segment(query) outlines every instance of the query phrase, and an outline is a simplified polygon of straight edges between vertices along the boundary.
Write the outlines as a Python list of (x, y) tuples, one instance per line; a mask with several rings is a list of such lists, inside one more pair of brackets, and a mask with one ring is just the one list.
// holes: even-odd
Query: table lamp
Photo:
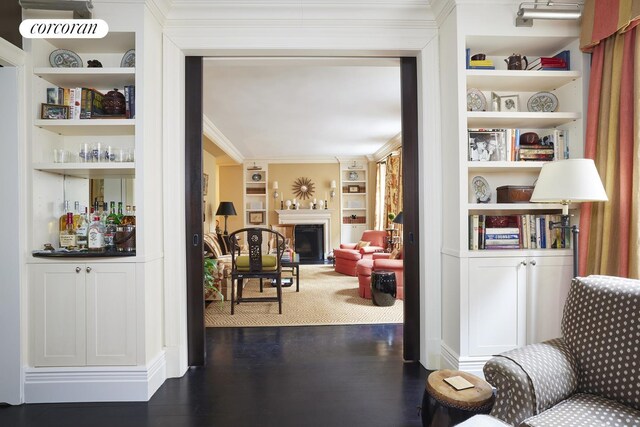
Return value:
[(578, 244), (579, 229), (577, 225), (570, 225), (568, 209), (570, 203), (601, 201), (607, 201), (608, 199), (597, 170), (594, 161), (590, 159), (567, 159), (544, 164), (537, 180), (530, 202), (537, 203), (562, 203), (562, 219), (560, 223), (550, 222), (550, 229), (558, 228), (572, 231), (574, 264), (573, 268), (573, 276), (577, 278), (579, 269)]
[(227, 224), (227, 220), (229, 215), (237, 215), (235, 208), (232, 202), (226, 201), (222, 201), (219, 205), (216, 212), (216, 216), (223, 215), (225, 220), (224, 235), (228, 235)]
[(397, 216), (394, 218), (392, 222), (394, 223), (401, 224), (402, 226), (403, 222), (403, 211), (399, 212)]

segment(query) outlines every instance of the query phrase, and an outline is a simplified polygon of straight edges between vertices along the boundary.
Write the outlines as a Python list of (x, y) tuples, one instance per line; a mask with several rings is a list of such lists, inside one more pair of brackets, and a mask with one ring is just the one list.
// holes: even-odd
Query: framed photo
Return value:
[(43, 103), (41, 107), (41, 119), (68, 119), (69, 117), (70, 110), (69, 106), (64, 105), (52, 104), (45, 104)]
[(469, 147), (469, 161), (507, 161), (506, 154), (507, 150), (506, 143), (506, 130), (493, 130), (489, 131), (468, 129)]
[(348, 192), (351, 193), (359, 193), (360, 191), (360, 187), (357, 185), (349, 185), (348, 188)]
[(249, 223), (254, 224), (262, 224), (264, 219), (264, 213), (262, 212), (249, 212)]
[(203, 174), (203, 196), (207, 196), (208, 190), (208, 174), (204, 173)]
[(519, 99), (518, 95), (506, 95), (504, 96), (499, 96), (500, 100), (499, 107), (501, 112), (515, 112), (519, 111)]

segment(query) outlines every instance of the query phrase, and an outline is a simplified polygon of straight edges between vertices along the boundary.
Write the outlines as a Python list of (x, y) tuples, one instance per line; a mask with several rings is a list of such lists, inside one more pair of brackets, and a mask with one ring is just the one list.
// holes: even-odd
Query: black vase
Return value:
[(396, 290), (397, 290), (395, 273), (390, 271), (375, 271), (371, 273), (371, 294), (374, 305), (381, 306), (390, 306), (394, 305), (396, 297)]

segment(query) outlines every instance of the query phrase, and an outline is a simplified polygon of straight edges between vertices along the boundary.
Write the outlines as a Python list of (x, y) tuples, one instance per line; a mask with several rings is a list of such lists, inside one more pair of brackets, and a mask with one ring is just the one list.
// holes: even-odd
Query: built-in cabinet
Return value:
[(341, 224), (341, 243), (350, 243), (359, 241), (363, 232), (370, 227), (369, 212), (369, 202), (368, 165), (366, 159), (360, 159), (340, 163), (340, 180), (339, 187), (341, 212), (340, 210)]
[(264, 227), (268, 225), (268, 212), (269, 195), (268, 166), (267, 162), (257, 161), (245, 162), (243, 166), (243, 185), (244, 227)]
[(136, 365), (136, 320), (135, 263), (92, 263), (66, 262), (61, 263), (34, 264), (29, 266), (28, 274), (31, 291), (30, 309), (31, 340), (32, 346), (31, 358), (35, 367), (59, 366)]

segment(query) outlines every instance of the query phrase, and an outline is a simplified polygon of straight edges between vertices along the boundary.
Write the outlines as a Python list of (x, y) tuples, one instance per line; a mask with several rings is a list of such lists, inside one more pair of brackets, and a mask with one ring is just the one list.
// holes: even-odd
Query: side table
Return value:
[[(422, 421), (423, 427), (452, 426), (460, 423), (477, 414), (489, 414), (496, 398), (491, 385), (479, 377), (462, 371), (445, 370), (433, 371), (427, 379), (422, 404)], [(443, 380), (454, 376), (461, 376), (472, 384), (473, 388), (457, 390)]]
[(391, 271), (379, 271), (372, 271), (370, 283), (372, 302), (378, 306), (390, 306), (394, 305), (396, 298), (396, 293), (397, 289), (395, 272)]

